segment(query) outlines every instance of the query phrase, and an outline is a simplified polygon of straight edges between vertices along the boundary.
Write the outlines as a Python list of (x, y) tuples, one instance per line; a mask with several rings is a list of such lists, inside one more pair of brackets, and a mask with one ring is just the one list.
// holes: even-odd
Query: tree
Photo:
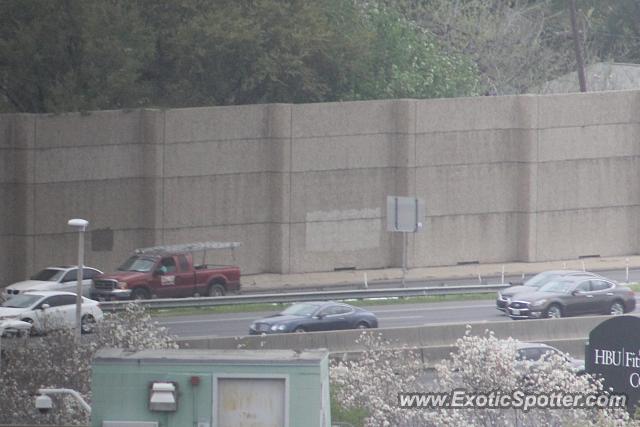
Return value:
[(284, 102), (292, 103), (409, 97), (419, 98), (474, 95), (480, 92), (475, 65), (462, 54), (445, 51), (435, 38), (407, 19), (394, 7), (379, 0), (325, 0), (314, 2), (299, 0), (216, 0), (176, 0), (161, 2), (146, 0), (27, 1), (9, 0), (0, 4), (0, 112), (49, 112), (138, 107), (176, 107)]
[(467, 393), (501, 393), (508, 394), (519, 388), (528, 393), (599, 394), (606, 394), (600, 382), (594, 380), (588, 375), (579, 376), (570, 370), (565, 359), (558, 355), (532, 365), (518, 361), (516, 357), (516, 339), (499, 340), (487, 331), (484, 335), (474, 336), (469, 328), (467, 334), (456, 341), (456, 350), (451, 354), (450, 359), (436, 365), (436, 380), (434, 386), (420, 380), (422, 363), (417, 354), (406, 349), (394, 350), (383, 350), (387, 345), (376, 336), (363, 334), (360, 341), (366, 349), (356, 361), (338, 361), (331, 365), (331, 385), (335, 401), (345, 408), (358, 408), (366, 414), (364, 426), (504, 426), (577, 425), (607, 426), (638, 425), (629, 416), (624, 408), (605, 409), (587, 408), (559, 409), (487, 408), (440, 408), (422, 409), (402, 408), (398, 403), (398, 392), (450, 392), (461, 389)]
[[(511, 1), (493, 0), (405, 0), (403, 4), (404, 13), (434, 35), (441, 44), (451, 50), (472, 58), (478, 69), (487, 94), (499, 95), (535, 92), (538, 86), (544, 82), (575, 69), (575, 64), (568, 12), (564, 1), (546, 0), (515, 0)], [(582, 45), (586, 47), (585, 60), (588, 64), (595, 55), (587, 39), (582, 39)]]
[(35, 113), (84, 110), (100, 108), (112, 108), (137, 107), (145, 103), (147, 89), (138, 80), (140, 67), (147, 61), (152, 50), (149, 35), (139, 23), (138, 11), (134, 3), (113, 1), (92, 1), (80, 2), (71, 0), (49, 1), (27, 0), (23, 1), (10, 0), (0, 2), (0, 94), (4, 95), (4, 103), (0, 102), (0, 108), (6, 111), (31, 112)]
[(70, 425), (81, 424), (89, 424), (88, 414), (72, 399), (67, 397), (56, 398), (55, 409), (46, 414), (41, 414), (34, 408), (33, 395), (39, 388), (71, 388), (81, 393), (86, 401), (91, 401), (91, 379), (90, 364), (97, 350), (104, 347), (120, 348), (130, 350), (177, 348), (175, 341), (164, 328), (158, 327), (141, 305), (128, 304), (124, 312), (115, 314), (105, 314), (105, 320), (98, 324), (94, 334), (84, 337), (80, 345), (76, 344), (73, 329), (60, 329), (41, 337), (29, 337), (21, 339), (4, 340), (2, 353), (3, 361), (0, 373), (0, 424), (20, 424), (37, 423)]

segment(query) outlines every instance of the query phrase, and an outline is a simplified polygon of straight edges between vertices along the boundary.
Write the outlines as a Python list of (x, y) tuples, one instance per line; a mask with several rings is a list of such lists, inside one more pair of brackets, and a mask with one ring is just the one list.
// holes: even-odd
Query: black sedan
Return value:
[(335, 330), (377, 328), (378, 324), (377, 317), (372, 313), (361, 308), (342, 303), (332, 302), (306, 302), (292, 305), (279, 314), (256, 320), (250, 325), (249, 334), (253, 335), (279, 333), (320, 331)]
[(634, 292), (629, 287), (623, 286), (607, 279), (586, 275), (581, 276), (567, 276), (552, 280), (538, 289), (515, 295), (508, 306), (508, 315), (513, 319), (538, 318), (556, 318), (573, 315), (594, 314), (605, 314), (618, 315), (634, 310), (636, 305)]

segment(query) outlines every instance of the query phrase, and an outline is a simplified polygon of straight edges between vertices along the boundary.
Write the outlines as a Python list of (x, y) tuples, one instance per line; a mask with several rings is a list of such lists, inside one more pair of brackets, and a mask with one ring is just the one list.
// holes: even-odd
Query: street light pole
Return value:
[(77, 278), (76, 299), (75, 338), (79, 342), (81, 338), (81, 316), (82, 294), (83, 269), (84, 265), (84, 233), (88, 225), (88, 221), (81, 219), (70, 219), (67, 224), (77, 230), (79, 235), (78, 252)]

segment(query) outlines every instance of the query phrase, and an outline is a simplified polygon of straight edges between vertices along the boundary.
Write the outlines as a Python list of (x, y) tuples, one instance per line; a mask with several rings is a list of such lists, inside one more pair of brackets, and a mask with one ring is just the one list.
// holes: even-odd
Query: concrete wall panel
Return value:
[[(384, 229), (382, 220), (368, 219), (370, 220), (355, 220), (340, 224), (328, 222), (313, 224), (291, 224), (291, 271), (329, 271), (342, 268), (368, 268), (380, 268), (389, 266), (389, 237)], [(327, 230), (331, 233), (322, 240), (323, 245), (331, 243), (337, 245), (335, 250), (326, 250), (327, 246), (319, 246), (317, 241), (321, 236), (311, 234), (321, 230)], [(338, 227), (346, 236), (339, 236), (334, 232)], [(377, 238), (379, 247), (374, 247)], [(355, 241), (348, 244), (347, 240)], [(317, 240), (308, 241), (309, 238)]]
[(292, 134), (293, 138), (338, 136), (345, 135), (366, 135), (396, 132), (396, 123), (394, 115), (394, 101), (369, 101), (367, 102), (346, 102), (296, 105), (293, 110), (292, 119)]
[(429, 216), (481, 214), (487, 213), (523, 211), (525, 204), (522, 189), (526, 184), (526, 166), (516, 163), (497, 163), (493, 164), (472, 164), (452, 166), (426, 167), (417, 169), (417, 195), (425, 198)]
[(263, 138), (269, 122), (269, 107), (265, 105), (249, 105), (243, 106), (196, 108), (170, 110), (166, 112), (165, 133), (165, 139), (166, 143), (181, 142), (197, 142), (217, 140), (250, 139), (258, 139)]
[(518, 213), (446, 216), (427, 218), (423, 231), (415, 235), (414, 249), (409, 259), (411, 266), (436, 265), (454, 265), (458, 263), (471, 262), (492, 263), (516, 261), (520, 259), (518, 239), (526, 222), (526, 216)]
[(640, 152), (640, 125), (635, 123), (619, 124), (541, 129), (539, 133), (539, 162), (579, 159), (594, 159), (608, 157), (638, 156)]
[(308, 213), (318, 212), (369, 209), (379, 208), (386, 205), (386, 197), (394, 193), (395, 181), (395, 168), (375, 168), (372, 169), (328, 171), (293, 174), (292, 180), (291, 219), (293, 223), (305, 222)]
[(269, 192), (271, 188), (272, 174), (268, 173), (216, 175), (200, 177), (188, 177), (172, 179), (166, 179), (164, 183), (164, 223), (166, 228), (196, 227), (213, 225), (266, 223), (270, 221), (270, 205)]
[(88, 261), (111, 270), (137, 247), (212, 239), (244, 242), (236, 258), (245, 273), (321, 271), (347, 267), (368, 268), (401, 266), (402, 235), (386, 232), (386, 196), (416, 196), (426, 199), (425, 231), (409, 238), (410, 266), (448, 265), (466, 261), (495, 262), (546, 260), (594, 254), (605, 256), (638, 253), (640, 227), (640, 91), (544, 96), (522, 96), (424, 100), (395, 100), (294, 105), (281, 104), (166, 110), (115, 111), (54, 115), (0, 115), (0, 254), (13, 254), (15, 263), (0, 274), (9, 281), (48, 264), (73, 262), (76, 246), (66, 221), (79, 216), (90, 220), (90, 230), (113, 230), (114, 242), (112, 249), (87, 250)]
[(147, 190), (148, 184), (146, 179), (130, 179), (95, 181), (81, 181), (66, 183), (41, 184), (34, 186), (34, 234), (65, 233), (69, 228), (67, 223), (70, 218), (84, 218), (90, 222), (90, 229), (106, 228), (135, 230), (148, 228), (148, 218), (151, 214), (145, 209), (144, 194)]
[(375, 134), (373, 135), (362, 135), (331, 137), (320, 137), (296, 139), (292, 141), (293, 172), (308, 172), (328, 170), (355, 169), (385, 167), (394, 165), (395, 151), (403, 149), (398, 145), (403, 142), (388, 134)]
[(91, 145), (119, 145), (139, 142), (141, 138), (141, 115), (140, 110), (127, 112), (119, 111), (98, 111), (85, 114), (74, 113), (55, 115), (38, 115), (35, 126), (35, 148), (72, 147), (77, 147)]
[(539, 163), (538, 168), (538, 211), (544, 211), (567, 210), (598, 207), (606, 207), (635, 206), (640, 205), (640, 193), (637, 188), (640, 181), (640, 157), (624, 157), (610, 158), (605, 158)]
[(115, 179), (124, 179), (144, 176), (143, 157), (143, 144), (133, 145), (112, 145), (92, 146), (64, 147), (40, 150), (35, 150), (35, 173), (33, 178), (35, 183), (45, 183)]
[(640, 109), (640, 91), (620, 91), (580, 93), (539, 96), (538, 101), (539, 105), (538, 110), (539, 117), (538, 121), (540, 129), (582, 126), (591, 126), (603, 124), (638, 123), (640, 119), (637, 113)]
[(638, 220), (640, 213), (640, 207), (627, 207), (555, 211), (551, 212), (538, 213), (537, 217), (538, 243), (537, 254), (540, 261), (559, 259), (573, 259), (583, 256), (597, 255), (608, 256), (620, 256), (628, 254), (637, 253), (638, 237)]
[(537, 97), (528, 95), (522, 96), (492, 97), (457, 98), (454, 103), (449, 99), (422, 100), (417, 103), (417, 124), (415, 132), (419, 134), (429, 132), (468, 131), (472, 130), (527, 129), (537, 128)]
[(506, 130), (489, 130), (458, 132), (436, 132), (416, 135), (416, 166), (465, 165), (479, 163), (517, 162), (529, 162), (537, 135), (535, 130), (508, 129)]
[(273, 163), (273, 147), (269, 140), (259, 140), (236, 140), (212, 141), (189, 143), (176, 143), (167, 145), (164, 152), (165, 168), (164, 177), (200, 176), (216, 174), (245, 173), (272, 171), (278, 170)]

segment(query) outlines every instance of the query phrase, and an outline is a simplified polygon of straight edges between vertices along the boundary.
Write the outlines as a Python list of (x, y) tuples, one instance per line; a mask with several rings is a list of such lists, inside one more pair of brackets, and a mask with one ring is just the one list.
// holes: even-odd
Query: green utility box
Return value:
[(330, 427), (328, 353), (323, 350), (298, 352), (286, 350), (148, 350), (137, 352), (127, 352), (117, 349), (104, 349), (97, 354), (93, 362), (92, 379), (92, 427)]

